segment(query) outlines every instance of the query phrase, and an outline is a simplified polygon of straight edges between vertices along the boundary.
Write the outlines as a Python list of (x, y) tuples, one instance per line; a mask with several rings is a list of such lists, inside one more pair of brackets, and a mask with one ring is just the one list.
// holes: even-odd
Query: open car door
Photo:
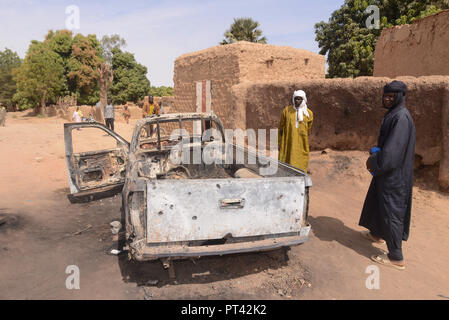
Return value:
[[(129, 150), (129, 143), (123, 138), (100, 123), (94, 122), (86, 122), (82, 123), (64, 123), (64, 137), (65, 143), (66, 161), (70, 191), (68, 197), (71, 203), (87, 202), (104, 198), (109, 197), (121, 192), (125, 181)], [(73, 133), (83, 133), (87, 131), (95, 133), (91, 139), (88, 135), (87, 143), (91, 143), (102, 144), (106, 133), (107, 139), (112, 141), (114, 145), (105, 149), (82, 152), (77, 152), (78, 148), (74, 148), (74, 144), (79, 142), (73, 140)]]

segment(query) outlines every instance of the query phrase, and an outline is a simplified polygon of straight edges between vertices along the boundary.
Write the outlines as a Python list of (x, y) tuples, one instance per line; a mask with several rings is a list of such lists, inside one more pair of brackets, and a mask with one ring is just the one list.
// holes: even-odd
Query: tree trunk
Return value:
[(46, 92), (45, 90), (42, 94), (41, 98), (41, 102), (40, 103), (35, 109), (35, 114), (38, 115), (43, 115), (46, 105)]
[(100, 110), (96, 110), (97, 116), (101, 118), (96, 120), (99, 121), (103, 122), (104, 118), (103, 112), (104, 108), (104, 107), (107, 103), (107, 96), (109, 87), (113, 80), (113, 71), (110, 65), (105, 63), (105, 64), (100, 65), (97, 69), (99, 76), (100, 98)]

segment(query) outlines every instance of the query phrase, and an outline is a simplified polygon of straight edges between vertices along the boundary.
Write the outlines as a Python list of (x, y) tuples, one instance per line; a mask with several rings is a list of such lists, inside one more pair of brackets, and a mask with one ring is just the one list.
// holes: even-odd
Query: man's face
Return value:
[(383, 97), (383, 101), (386, 108), (390, 108), (393, 104), (395, 99), (395, 93), (385, 93)]
[(294, 99), (295, 105), (296, 107), (300, 106), (303, 101), (303, 98), (299, 96), (296, 96)]

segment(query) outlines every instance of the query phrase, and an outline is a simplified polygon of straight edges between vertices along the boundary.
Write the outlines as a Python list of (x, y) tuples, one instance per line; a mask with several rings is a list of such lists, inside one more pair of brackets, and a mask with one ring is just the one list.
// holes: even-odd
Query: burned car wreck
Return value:
[[(220, 119), (212, 113), (179, 113), (145, 118), (137, 122), (130, 143), (100, 123), (65, 123), (64, 128), (67, 167), (70, 190), (69, 199), (72, 203), (91, 201), (121, 193), (125, 220), (127, 248), (132, 258), (139, 261), (161, 259), (174, 259), (267, 250), (296, 245), (307, 241), (310, 228), (307, 221), (310, 179), (303, 171), (260, 153), (254, 152), (227, 138)], [(105, 132), (116, 140), (117, 148), (77, 153), (73, 153), (72, 130), (82, 128), (95, 128)], [(277, 168), (270, 173), (269, 166)]]

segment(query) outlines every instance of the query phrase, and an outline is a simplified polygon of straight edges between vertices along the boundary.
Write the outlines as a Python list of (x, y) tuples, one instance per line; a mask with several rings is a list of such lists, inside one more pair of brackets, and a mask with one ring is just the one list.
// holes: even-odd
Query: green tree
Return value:
[(109, 36), (107, 35), (103, 36), (101, 40), (101, 46), (103, 51), (102, 54), (103, 57), (108, 64), (112, 64), (113, 53), (112, 50), (115, 49), (121, 49), (125, 47), (126, 47), (126, 41), (117, 34), (114, 34)]
[(67, 64), (72, 52), (73, 39), (73, 35), (71, 31), (67, 30), (58, 30), (55, 32), (51, 29), (45, 37), (45, 42), (49, 48), (59, 55), (63, 59), (65, 66)]
[(64, 87), (61, 91), (61, 95), (65, 96), (70, 94), (76, 92), (75, 84), (72, 84), (68, 77), (69, 69), (68, 64), (72, 53), (73, 35), (71, 31), (67, 30), (58, 30), (56, 31), (50, 30), (45, 37), (45, 41), (44, 42), (48, 47), (50, 49), (56, 53), (61, 57), (64, 69), (64, 75), (66, 79)]
[(113, 50), (119, 50), (126, 46), (126, 41), (118, 35), (115, 34), (110, 36), (105, 35), (101, 40), (102, 55), (104, 62), (100, 64), (97, 70), (99, 78), (100, 98), (100, 103), (101, 107), (105, 106), (107, 102), (108, 93), (110, 90), (110, 86), (114, 78), (114, 71), (112, 66), (114, 53)]
[(13, 103), (12, 98), (16, 91), (16, 83), (13, 78), (13, 69), (20, 67), (22, 62), (17, 53), (5, 48), (5, 50), (0, 52), (0, 104), (4, 105), (8, 107), (12, 107)]
[(67, 78), (68, 76), (71, 91), (76, 93), (79, 103), (93, 105), (98, 101), (99, 97), (98, 73), (97, 70), (98, 66), (104, 61), (101, 55), (102, 52), (100, 43), (97, 39), (96, 35), (89, 34), (88, 36), (83, 36), (82, 34), (78, 34), (73, 38), (72, 51), (67, 65), (68, 69)]
[(66, 85), (63, 90), (62, 95), (70, 95), (75, 94), (80, 104), (95, 104), (99, 97), (98, 76), (97, 67), (104, 61), (102, 57), (102, 49), (96, 35), (90, 34), (86, 36), (79, 34), (73, 35), (71, 31), (67, 30), (58, 30), (55, 32), (51, 30), (46, 36), (44, 41), (47, 46), (61, 57), (63, 63), (66, 80)]
[(29, 48), (23, 64), (14, 71), (14, 79), (17, 84), (17, 91), (13, 98), (13, 100), (23, 107), (35, 107), (36, 114), (41, 114), (48, 100), (55, 100), (57, 96), (61, 93), (65, 86), (66, 80), (64, 76), (64, 69), (63, 62), (60, 56), (43, 43), (33, 40)]
[(167, 96), (174, 96), (174, 91), (173, 87), (159, 86), (160, 87), (151, 86), (151, 87), (148, 94), (152, 96), (158, 97)]
[[(116, 35), (102, 37), (101, 43), (94, 34), (85, 35), (79, 34), (73, 35), (71, 31), (65, 30), (49, 31), (43, 42), (33, 41), (30, 45), (23, 64), (13, 74), (12, 81), (16, 83), (17, 89), (11, 100), (19, 105), (20, 109), (35, 107), (38, 114), (48, 102), (55, 103), (58, 96), (76, 95), (79, 104), (95, 104), (101, 97), (102, 105), (106, 104), (107, 95), (109, 87), (112, 83), (111, 92), (116, 103), (126, 101), (136, 101), (144, 97), (151, 85), (146, 77), (147, 68), (136, 62), (133, 55), (127, 52), (122, 52), (120, 48), (127, 44), (125, 40)], [(1, 85), (0, 93), (13, 91), (14, 87)], [(113, 76), (116, 72), (117, 77), (113, 83)], [(0, 68), (0, 81), (3, 80)]]
[(224, 45), (232, 43), (239, 41), (246, 41), (266, 44), (267, 42), (266, 37), (262, 36), (262, 32), (259, 28), (259, 23), (250, 18), (234, 18), (234, 21), (228, 30), (224, 34), (225, 40), (224, 38), (220, 44)]
[(114, 78), (111, 86), (109, 90), (112, 102), (115, 103), (125, 103), (128, 101), (136, 102), (144, 97), (148, 92), (150, 88), (150, 83), (146, 76), (147, 72), (147, 68), (144, 66), (136, 62), (134, 55), (128, 52), (124, 52), (117, 48), (112, 48), (112, 67)]
[[(327, 23), (323, 21), (315, 25), (316, 40), (320, 48), (320, 54), (327, 55), (328, 65), (328, 77), (348, 77), (369, 76), (373, 75), (375, 46), (383, 28), (406, 23), (410, 23), (417, 19), (436, 13), (449, 7), (449, 0), (372, 0), (346, 0), (340, 8), (333, 12)], [(365, 24), (370, 13), (365, 12), (369, 5), (376, 5), (380, 10), (380, 29), (368, 29)]]

